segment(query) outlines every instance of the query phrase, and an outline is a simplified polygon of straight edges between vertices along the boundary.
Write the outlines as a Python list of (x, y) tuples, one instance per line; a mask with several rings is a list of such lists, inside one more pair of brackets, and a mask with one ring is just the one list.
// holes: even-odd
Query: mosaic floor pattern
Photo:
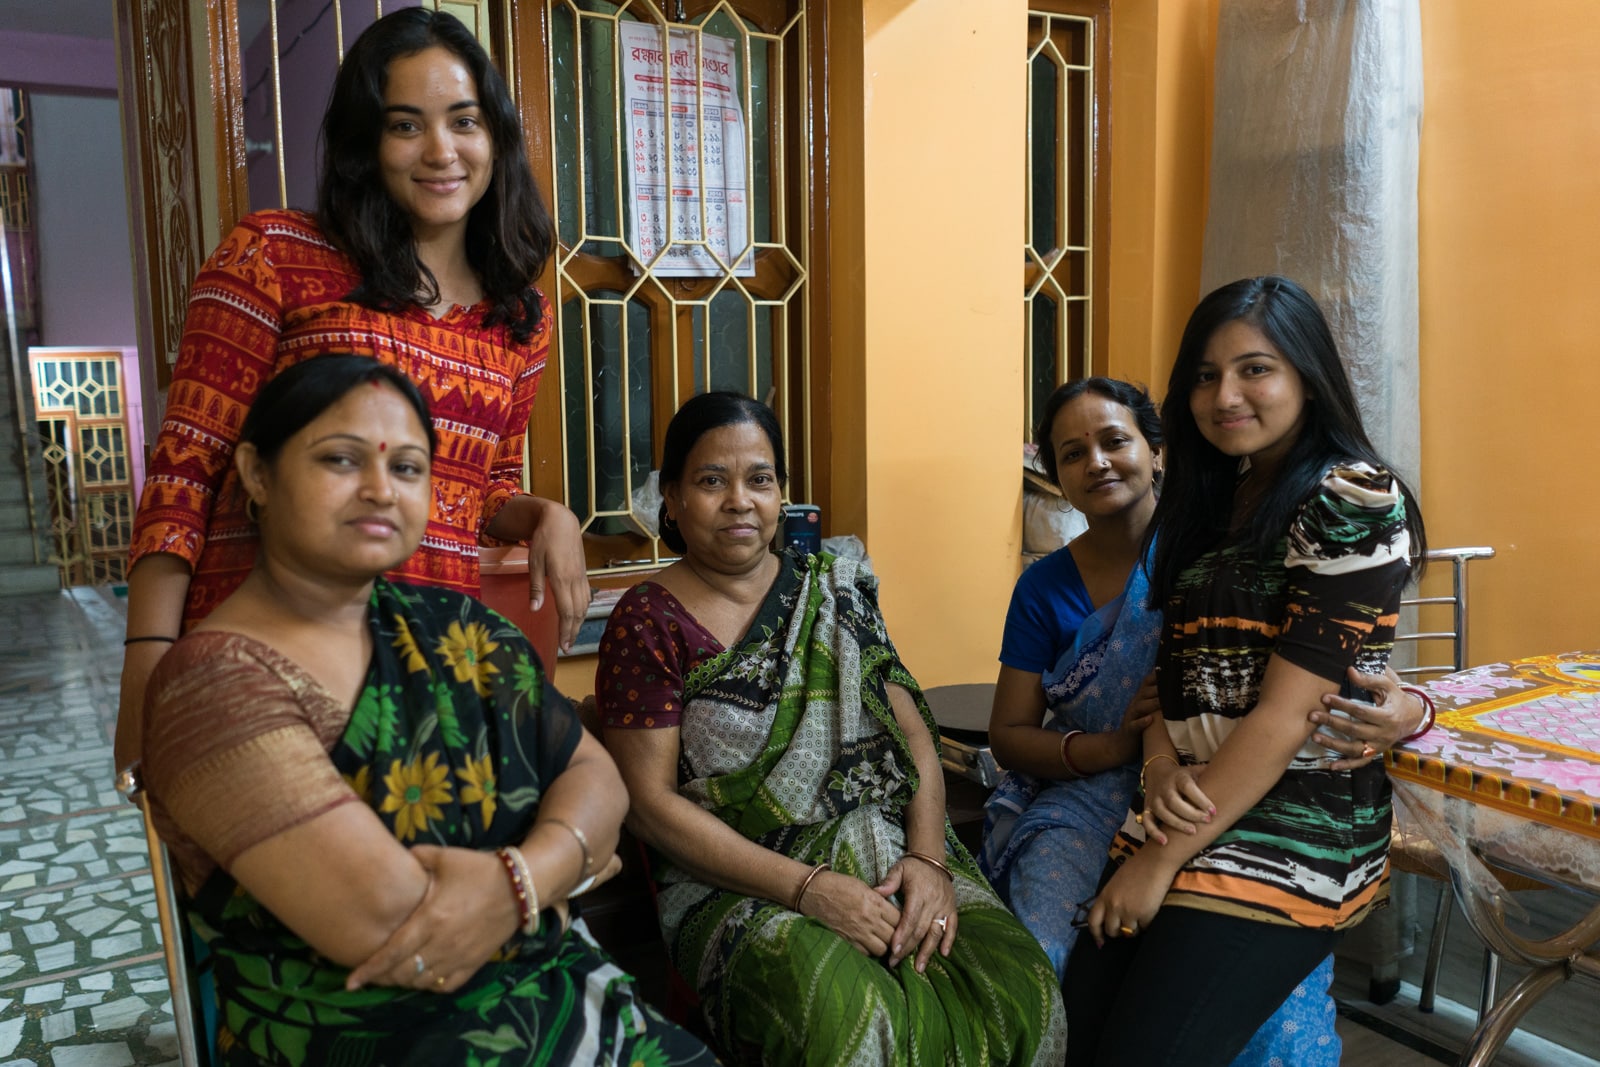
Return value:
[(124, 1067), (178, 1063), (141, 820), (114, 790), (110, 737), (115, 714), (123, 618), (121, 603), (109, 593), (80, 589), (54, 595), (0, 599), (0, 1067)]

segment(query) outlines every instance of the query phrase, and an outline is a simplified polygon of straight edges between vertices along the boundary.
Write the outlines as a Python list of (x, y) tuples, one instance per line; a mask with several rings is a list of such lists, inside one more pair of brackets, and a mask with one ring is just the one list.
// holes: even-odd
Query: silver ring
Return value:
[(947, 929), (948, 921), (946, 917), (940, 916), (935, 919), (934, 923), (940, 927), (941, 931), (945, 931)]
[(427, 968), (425, 962), (419, 953), (414, 956), (414, 972), (417, 976), (421, 976)]

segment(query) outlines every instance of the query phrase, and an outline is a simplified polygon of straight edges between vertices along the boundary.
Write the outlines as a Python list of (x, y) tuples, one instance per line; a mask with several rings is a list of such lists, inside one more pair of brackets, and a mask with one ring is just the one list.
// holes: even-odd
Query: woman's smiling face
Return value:
[(1189, 400), (1199, 431), (1206, 440), (1228, 456), (1249, 457), (1254, 467), (1270, 470), (1290, 451), (1305, 422), (1306, 391), (1299, 372), (1258, 327), (1244, 320), (1231, 320), (1212, 334), (1196, 373)]
[(754, 422), (741, 421), (714, 428), (702, 434), (688, 453), (681, 479), (665, 493), (669, 518), (677, 523), (686, 546), (685, 555), (724, 573), (737, 573), (759, 564), (774, 540), (782, 510), (782, 490), (778, 479), (772, 446), (764, 430)]
[(1088, 517), (1112, 516), (1142, 502), (1153, 502), (1155, 472), (1158, 468), (1159, 450), (1153, 450), (1139, 428), (1135, 413), (1117, 401), (1091, 391), (1083, 393), (1062, 406), (1051, 422), (1050, 442), (1054, 455), (1058, 483), (1070, 504)]
[(493, 173), (494, 153), (490, 132), (483, 122), (476, 83), (465, 63), (447, 48), (435, 47), (394, 59), (387, 66), (384, 94), (384, 127), (378, 150), (379, 171), (389, 196), (406, 212), (420, 241), (454, 230), (464, 231), (468, 215), (487, 190)]

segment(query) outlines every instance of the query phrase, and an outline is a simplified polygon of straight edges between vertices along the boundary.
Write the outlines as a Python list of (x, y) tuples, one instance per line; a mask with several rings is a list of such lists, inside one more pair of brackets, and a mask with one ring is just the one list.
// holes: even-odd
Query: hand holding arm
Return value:
[(1090, 775), (1138, 761), (1143, 747), (1143, 736), (1162, 716), (1154, 673), (1150, 672), (1125, 709), (1120, 725), (1112, 730), (1085, 734), (1071, 743), (1072, 763), (1080, 770)]
[(1348, 672), (1352, 685), (1371, 693), (1376, 700), (1372, 703), (1350, 700), (1333, 693), (1323, 697), (1322, 705), (1309, 713), (1308, 720), (1320, 727), (1312, 739), (1340, 755), (1329, 764), (1331, 770), (1357, 769), (1380, 757), (1382, 752), (1415, 732), (1424, 720), (1427, 709), (1423, 701), (1415, 695), (1400, 688), (1402, 679), (1387, 665), (1382, 675), (1367, 675), (1352, 666)]
[(1152, 756), (1144, 765), (1142, 776), (1145, 790), (1144, 827), (1151, 840), (1162, 845), (1167, 844), (1167, 837), (1160, 827), (1164, 825), (1191, 835), (1197, 832), (1197, 824), (1208, 822), (1214, 817), (1215, 807), (1200, 785), (1201, 768), (1180, 765), (1175, 756), (1169, 759)]
[[(450, 992), (459, 987), (516, 933), (521, 921), (507, 872), (494, 851), (417, 845), (410, 853), (431, 876), (426, 896), (408, 918), (350, 975), (346, 988), (356, 989), (365, 984), (411, 985), (418, 956), (426, 962), (437, 992)], [(589, 845), (599, 881), (621, 869), (615, 855), (619, 828), (626, 809), (626, 793), (612, 761), (599, 742), (585, 731), (566, 767), (545, 790), (533, 828), (521, 844), (543, 908), (563, 909), (569, 893), (586, 877), (578, 838), (568, 826), (577, 826)]]
[(1170, 870), (1169, 877), (1231, 826), (1273, 787), (1309, 736), (1311, 729), (1302, 709), (1315, 705), (1322, 696), (1335, 690), (1334, 684), (1274, 654), (1269, 660), (1255, 707), (1240, 721), (1216, 751), (1203, 773), (1204, 795), (1215, 809), (1210, 818), (1195, 825), (1195, 832), (1147, 844), (1141, 853), (1152, 852)]

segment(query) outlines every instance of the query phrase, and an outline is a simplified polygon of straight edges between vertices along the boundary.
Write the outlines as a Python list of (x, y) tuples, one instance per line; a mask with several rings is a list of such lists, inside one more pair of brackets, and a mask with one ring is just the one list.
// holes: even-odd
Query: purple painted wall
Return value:
[(16, 31), (0, 31), (0, 82), (8, 86), (41, 92), (115, 94), (117, 90), (117, 68), (114, 44), (109, 40)]
[(32, 116), (34, 220), (39, 256), (40, 344), (60, 346), (124, 347), (136, 344), (134, 288), (119, 106), (114, 97), (33, 93), (28, 97)]
[[(278, 11), (278, 37), (282, 107), (284, 172), (287, 206), (311, 210), (315, 207), (319, 130), (340, 56), (332, 7), (323, 0), (280, 0)], [(251, 208), (275, 207), (280, 204), (272, 95), (271, 26), (266, 26), (243, 49), (246, 91), (244, 110)], [(375, 19), (372, 4), (345, 4), (343, 8), (342, 42), (346, 49)], [(417, 3), (385, 3), (386, 12)]]

